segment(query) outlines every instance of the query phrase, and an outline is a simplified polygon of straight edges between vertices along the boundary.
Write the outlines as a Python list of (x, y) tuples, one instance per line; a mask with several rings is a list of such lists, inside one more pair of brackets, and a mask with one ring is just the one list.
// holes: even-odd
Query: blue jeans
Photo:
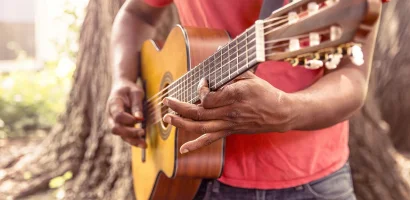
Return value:
[(237, 188), (226, 185), (216, 180), (207, 180), (203, 182), (194, 200), (270, 200), (357, 200), (354, 194), (350, 166), (347, 162), (341, 169), (323, 178), (306, 184), (291, 188), (266, 190)]

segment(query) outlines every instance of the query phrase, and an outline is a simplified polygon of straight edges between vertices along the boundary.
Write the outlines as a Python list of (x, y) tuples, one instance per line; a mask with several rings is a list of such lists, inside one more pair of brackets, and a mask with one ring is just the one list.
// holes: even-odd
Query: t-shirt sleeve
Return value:
[(168, 5), (174, 1), (172, 0), (142, 0), (149, 5), (156, 7), (162, 7)]

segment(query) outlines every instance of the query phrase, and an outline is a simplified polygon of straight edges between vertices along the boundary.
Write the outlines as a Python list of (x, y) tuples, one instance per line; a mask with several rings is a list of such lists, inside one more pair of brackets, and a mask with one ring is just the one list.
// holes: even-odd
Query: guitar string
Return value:
[[(156, 97), (161, 94), (171, 87), (174, 87), (167, 92), (169, 92), (175, 89), (178, 89), (181, 84), (185, 83), (186, 80), (184, 80), (184, 81), (174, 86), (172, 84), (172, 83), (157, 93), (153, 96), (148, 99), (147, 102), (153, 100), (154, 98), (158, 98)], [(174, 83), (175, 83), (181, 79), (185, 78), (184, 77), (189, 75), (189, 72), (188, 72), (173, 82)], [(220, 51), (231, 43), (228, 43), (224, 45), (219, 49), (221, 50), (216, 51), (213, 55)], [(200, 63), (193, 68), (194, 69), (198, 66), (203, 65), (203, 63), (208, 59), (206, 59)], [(246, 40), (250, 38), (248, 37), (244, 38), (246, 39), (239, 41), (242, 42)], [(249, 35), (250, 36), (251, 36), (255, 34), (254, 32)], [(253, 39), (251, 42), (252, 42), (255, 40)], [(219, 56), (218, 58), (220, 58)]]
[[(183, 78), (186, 79), (182, 82), (172, 87), (168, 92), (169, 93), (170, 93), (176, 89), (178, 90), (171, 95), (173, 95), (180, 91), (182, 87), (177, 87), (187, 82), (189, 79)], [(196, 68), (202, 66), (201, 68), (207, 68), (212, 64), (210, 63), (205, 65), (204, 63), (209, 60), (207, 59), (205, 59), (205, 60), (192, 69), (199, 70), (199, 68)], [(147, 101), (147, 102), (151, 102), (155, 99), (162, 98), (167, 94), (162, 94), (162, 96), (158, 97), (157, 97), (160, 92), (161, 94), (161, 91), (159, 92), (148, 100)], [(235, 54), (236, 53), (244, 48), (248, 48), (246, 47), (240, 47), (240, 48), (234, 51), (235, 52), (230, 52), (228, 51), (223, 54), (228, 53), (229, 56), (229, 53)], [(175, 81), (174, 82), (174, 83), (178, 81), (180, 79), (190, 74), (189, 72), (188, 72), (180, 78)], [(218, 64), (227, 60), (228, 59), (229, 61), (229, 58), (227, 57), (222, 59), (220, 63), (218, 60)], [(256, 40), (255, 39), (250, 40), (248, 44), (255, 45), (251, 43)], [(226, 66), (226, 64), (218, 68), (214, 69), (216, 70), (221, 69)], [(244, 38), (246, 39), (242, 40), (239, 42), (237, 43), (241, 43), (245, 41), (250, 38)], [(220, 59), (223, 55), (221, 52), (221, 56), (216, 57), (215, 60), (218, 59)], [(212, 55), (216, 55), (218, 53), (216, 53)], [(251, 47), (250, 49), (254, 48), (255, 47)], [(226, 63), (229, 64), (230, 62)]]
[[(166, 94), (163, 93), (170, 87), (172, 88), (168, 91), (168, 93), (172, 91), (177, 90), (176, 93), (180, 91), (179, 86), (186, 83), (189, 80), (185, 78), (187, 77), (185, 76), (189, 76), (189, 71), (188, 73), (182, 76), (174, 82), (174, 83), (180, 80), (180, 79), (184, 79), (183, 81), (176, 85), (175, 86), (171, 84), (164, 88), (164, 89), (157, 93), (149, 99), (148, 98), (147, 102), (150, 102), (154, 100), (159, 98), (159, 99), (163, 98)], [(252, 33), (246, 36), (243, 40), (239, 41), (237, 41), (237, 43), (241, 43), (245, 41), (255, 34), (253, 31)], [(204, 65), (202, 64), (208, 60), (206, 58), (204, 61), (197, 65), (198, 66), (208, 67), (210, 65)], [(242, 35), (243, 34), (247, 32), (245, 31), (240, 35), (236, 38), (240, 38)], [(223, 48), (232, 43), (228, 43), (221, 48)], [(252, 42), (256, 39), (252, 39), (252, 40), (248, 42)], [(157, 96), (161, 94), (163, 95), (160, 97)], [(216, 55), (218, 51), (212, 55)], [(218, 57), (216, 57), (216, 59), (220, 58), (220, 56)], [(227, 52), (228, 54), (232, 52)], [(233, 52), (236, 53), (237, 51)], [(222, 60), (225, 61), (225, 60), (226, 59)]]
[(267, 23), (274, 21), (283, 19), (289, 17), (287, 16), (280, 16), (282, 17), (277, 17), (270, 19), (269, 17), (262, 22)]
[[(280, 48), (278, 47), (283, 47), (289, 45), (288, 43), (283, 43), (285, 44), (282, 44), (274, 46), (265, 47), (265, 51), (268, 50), (272, 50)], [(289, 38), (285, 38), (285, 39), (274, 40), (270, 40), (265, 42), (267, 44), (280, 42), (284, 40), (288, 42)], [(147, 102), (151, 104), (156, 102), (155, 101), (162, 98), (166, 96), (167, 94), (163, 94), (163, 95), (157, 98), (150, 98), (153, 99), (149, 102)], [(181, 91), (186, 90), (186, 88), (183, 88), (181, 87), (175, 92), (169, 95), (170, 91), (169, 93), (168, 91), (168, 96), (172, 96)], [(209, 75), (215, 74), (216, 73), (215, 71), (217, 70), (219, 70), (230, 64), (230, 62), (229, 62), (216, 69), (215, 70), (214, 72), (210, 73)], [(233, 53), (233, 54), (242, 50), (248, 47), (242, 47)], [(207, 64), (209, 65), (204, 65), (204, 67), (208, 67), (206, 69), (206, 72), (209, 72), (209, 66), (211, 63)], [(302, 35), (295, 38), (301, 38), (309, 36), (307, 35)], [(323, 32), (318, 32), (321, 34), (327, 33), (330, 31), (321, 31)], [(188, 79), (183, 82), (188, 82), (188, 81), (192, 83), (192, 81), (191, 79)], [(225, 61), (230, 58), (225, 58), (222, 60), (222, 64)], [(236, 57), (231, 60), (233, 60), (243, 55), (243, 52), (241, 55)], [(225, 74), (221, 73), (221, 75), (217, 77), (220, 78)], [(248, 50), (250, 50), (256, 47), (254, 46), (253, 46)], [(217, 59), (221, 57), (221, 56), (217, 57), (215, 58)], [(221, 62), (218, 61), (217, 64), (220, 64)], [(178, 86), (182, 84), (183, 83), (176, 85)], [(195, 83), (196, 81), (197, 80), (193, 80)], [(251, 42), (252, 42), (255, 40), (253, 39)], [(239, 42), (240, 43), (244, 41)], [(231, 52), (226, 52), (229, 53)], [(172, 88), (175, 89), (177, 88)]]
[[(151, 109), (154, 109), (159, 106), (163, 102), (159, 102), (155, 107), (153, 107), (154, 99), (157, 100), (162, 98), (168, 94), (164, 94), (157, 98), (155, 97), (151, 97), (147, 104), (145, 105), (151, 107)], [(186, 79), (181, 83), (173, 87), (171, 90), (178, 88), (178, 90), (172, 94), (167, 96), (172, 96), (176, 94), (182, 90), (184, 92), (188, 90), (185, 88), (180, 88), (179, 90), (178, 85), (183, 84), (186, 82), (193, 82), (189, 79)], [(279, 24), (282, 22), (288, 21), (286, 20), (282, 20), (270, 25), (266, 27), (263, 28), (266, 29)], [(251, 36), (255, 33), (252, 33), (246, 37), (242, 40), (238, 42), (239, 41), (236, 41), (236, 45), (248, 39), (250, 35)], [(199, 66), (202, 64), (202, 68), (207, 67), (212, 63), (205, 65), (203, 63), (208, 60), (206, 58)], [(278, 40), (271, 40), (266, 43), (278, 42), (284, 40), (289, 40), (287, 39), (282, 39)], [(284, 46), (285, 45), (278, 45), (275, 47), (270, 47), (264, 50), (269, 50)], [(231, 62), (228, 62), (228, 63), (219, 68), (215, 69), (217, 70), (221, 69), (227, 65), (230, 65)], [(243, 34), (247, 33), (248, 30), (244, 32), (236, 38), (234, 39), (240, 38)], [(303, 35), (298, 37), (298, 38), (305, 37), (308, 35)], [(223, 46), (225, 47), (230, 44), (232, 44), (233, 43), (229, 43)], [(210, 76), (217, 72), (212, 72), (212, 73), (208, 75)], [(189, 90), (193, 89), (191, 87), (193, 86), (189, 86), (188, 91)], [(240, 51), (243, 47), (238, 50), (233, 53)], [(228, 56), (229, 56), (231, 52), (230, 53), (228, 49)], [(221, 52), (221, 56), (217, 57), (216, 58), (216, 59), (221, 57), (222, 53)], [(210, 72), (208, 68), (206, 72)], [(225, 74), (223, 73), (222, 72), (221, 77)], [(158, 94), (153, 96), (156, 96), (161, 93), (156, 93)], [(222, 61), (222, 62), (226, 60), (227, 58), (223, 60)], [(274, 19), (270, 19), (271, 22)], [(197, 80), (193, 80), (194, 83)], [(216, 83), (215, 85), (219, 84), (220, 83)], [(244, 54), (242, 52), (241, 56)], [(237, 55), (236, 59), (239, 57)], [(251, 42), (253, 42), (254, 38)], [(215, 54), (212, 55), (216, 55), (216, 52)], [(239, 62), (242, 63), (243, 61)], [(164, 107), (163, 105), (161, 108)], [(189, 75), (188, 72), (187, 75)], [(284, 18), (283, 16), (282, 19)], [(237, 45), (236, 48), (237, 50)], [(238, 62), (237, 65), (239, 64)]]
[[(147, 120), (148, 119), (152, 119), (152, 115), (154, 117), (154, 121), (156, 117), (155, 114), (161, 114), (161, 112), (157, 112), (154, 110), (153, 110), (149, 113), (148, 114)], [(249, 66), (244, 65), (238, 69), (241, 70), (248, 68), (247, 67)], [(223, 83), (221, 82), (225, 81), (225, 79), (229, 79), (229, 77), (226, 77), (224, 78), (220, 81), (217, 83)], [(256, 61), (256, 57), (255, 59), (249, 61), (249, 62), (253, 62)], [(155, 123), (158, 123), (159, 121), (160, 120), (156, 121), (153, 123), (151, 123), (151, 125)], [(165, 107), (166, 106), (161, 106), (161, 108), (159, 108), (159, 110)], [(242, 61), (241, 62), (241, 63), (245, 61), (246, 60)]]
[[(159, 95), (168, 89), (171, 85), (171, 84), (160, 91), (155, 95), (146, 101), (149, 101), (156, 97), (158, 95)], [(283, 17), (278, 17), (267, 20), (264, 20), (264, 23), (270, 22), (272, 21), (282, 19), (287, 17), (285, 16), (281, 16)], [(254, 26), (253, 24), (252, 26), (247, 29), (247, 30), (243, 32), (239, 35), (236, 37), (238, 38), (242, 36), (244, 34), (249, 30), (255, 27)], [(255, 34), (253, 31), (251, 34), (247, 35), (247, 38), (246, 36), (245, 40), (249, 38), (251, 36)], [(279, 25), (274, 23), (274, 24), (269, 25), (271, 26), (264, 27), (264, 30), (269, 28), (273, 25)], [(229, 45), (231, 43), (228, 43), (224, 45), (220, 48), (223, 48)], [(173, 82), (175, 82), (179, 80), (178, 78), (177, 80)], [(283, 20), (281, 22), (285, 21), (287, 20)], [(244, 41), (243, 39), (241, 42)], [(184, 76), (179, 77), (181, 78)], [(200, 64), (202, 64), (201, 62)]]
[[(289, 43), (283, 43), (285, 44), (280, 44), (275, 46), (265, 47), (265, 51), (277, 49), (289, 45)], [(162, 101), (156, 104), (150, 104), (148, 109), (151, 109), (151, 111), (154, 109), (158, 108), (162, 103)], [(224, 79), (229, 78), (230, 77), (227, 77), (223, 78), (221, 77), (226, 73), (221, 73), (221, 75), (217, 78), (221, 78), (223, 79), (220, 82), (215, 83), (215, 86), (224, 81)], [(223, 68), (224, 67), (229, 64), (230, 66), (230, 62), (227, 63), (221, 67), (218, 68), (213, 72), (210, 74), (209, 75), (216, 73), (215, 71)], [(266, 44), (268, 44), (272, 43), (271, 41), (279, 42), (283, 40), (282, 39), (280, 40), (275, 40), (267, 41)], [(321, 34), (325, 34), (330, 32), (328, 31), (324, 31), (320, 32), (317, 33)], [(192, 100), (197, 99), (197, 97), (194, 97), (194, 98), (188, 101), (188, 103), (196, 103), (190, 101), (194, 101)], [(301, 38), (309, 36), (307, 35), (302, 35), (295, 38)], [(243, 52), (232, 60), (241, 56), (247, 52)], [(238, 63), (236, 64), (238, 65), (248, 60), (246, 59), (247, 60), (242, 60)], [(247, 47), (242, 47), (235, 52), (237, 52)], [(205, 74), (209, 73), (210, 69), (208, 67)], [(183, 88), (186, 90), (184, 91), (190, 90), (193, 88), (187, 88), (189, 89)], [(250, 55), (252, 56), (257, 53), (255, 52), (254, 52)], [(160, 109), (161, 109), (166, 106), (162, 105)], [(254, 46), (249, 49), (251, 49), (255, 48), (255, 46)], [(272, 54), (266, 54), (269, 55), (274, 55), (274, 53)], [(287, 37), (285, 40), (286, 41), (288, 41)], [(150, 103), (155, 103), (154, 101)], [(195, 79), (194, 82), (197, 82)], [(253, 61), (252, 59), (251, 62)], [(168, 95), (171, 96), (173, 95)]]
[[(221, 60), (221, 56), (215, 58), (217, 59), (214, 60), (220, 60), (220, 61), (217, 62), (215, 66), (216, 67), (213, 72), (210, 73), (210, 66), (214, 64), (210, 63), (205, 65), (204, 64), (202, 68), (205, 68), (206, 71), (204, 71), (205, 76), (210, 76), (217, 73), (216, 71), (222, 69), (228, 65), (235, 59), (243, 55), (243, 53), (239, 55), (234, 57), (233, 59), (229, 59), (229, 57), (226, 57)], [(181, 87), (179, 88), (175, 88), (178, 90), (174, 92), (170, 92), (174, 90), (171, 89), (168, 93), (169, 94), (164, 94), (161, 96), (157, 98), (151, 100), (150, 102), (156, 102), (154, 101), (162, 98), (167, 95), (169, 96), (173, 96), (184, 90), (186, 88)], [(191, 79), (187, 78), (189, 79), (184, 80), (184, 82), (189, 82), (189, 84), (192, 84), (192, 82), (197, 82), (197, 80), (195, 79)], [(249, 48), (247, 47), (243, 47), (233, 52), (227, 52), (228, 54), (230, 53), (235, 54), (242, 50), (244, 49), (242, 48)], [(218, 78), (218, 79), (222, 77), (223, 74), (220, 75), (214, 77), (216, 78), (214, 79)], [(248, 49), (249, 50), (251, 50), (255, 48), (257, 46), (253, 46)], [(227, 62), (224, 64), (222, 63)], [(180, 85), (183, 83), (179, 84)]]
[[(155, 101), (151, 101), (150, 103), (151, 103), (147, 109), (154, 109), (161, 105), (162, 103), (162, 101), (159, 102), (155, 104)], [(214, 73), (217, 70), (224, 69), (222, 68), (226, 66), (231, 64), (229, 63), (231, 62), (227, 63), (221, 67), (218, 68), (212, 73), (210, 75)], [(218, 79), (221, 78), (221, 80), (224, 80), (224, 78), (222, 78), (225, 73), (222, 73), (219, 77), (218, 75)], [(236, 65), (242, 64), (242, 62), (249, 61), (248, 59), (244, 59), (246, 60), (242, 60)], [(236, 57), (234, 58), (238, 58), (247, 53), (245, 52), (242, 53)], [(256, 55), (256, 52), (253, 53), (248, 55), (248, 56), (250, 55), (251, 56)], [(191, 90), (191, 88), (187, 89), (185, 88), (184, 87), (185, 91)], [(219, 82), (221, 81), (215, 83), (215, 86), (222, 82)], [(168, 96), (172, 96), (176, 94), (174, 93), (170, 95), (168, 94)], [(206, 72), (210, 73), (210, 69), (206, 69), (208, 70)], [(253, 47), (249, 49), (252, 49), (256, 47)], [(190, 84), (193, 85), (198, 85), (196, 84)], [(166, 96), (167, 94), (166, 94), (162, 96)], [(195, 79), (194, 82), (197, 82)], [(188, 101), (192, 101), (192, 98), (191, 100)], [(252, 59), (251, 61), (253, 61)], [(199, 83), (199, 80), (198, 81)]]

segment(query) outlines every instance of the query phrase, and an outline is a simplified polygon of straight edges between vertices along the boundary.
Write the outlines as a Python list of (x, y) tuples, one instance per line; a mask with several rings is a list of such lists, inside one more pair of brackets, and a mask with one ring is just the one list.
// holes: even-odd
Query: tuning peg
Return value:
[(298, 16), (297, 12), (289, 12), (288, 15), (288, 24), (293, 24), (297, 22), (298, 22), (299, 18), (299, 14)]
[(317, 69), (323, 66), (323, 61), (319, 60), (312, 59), (314, 60), (308, 60), (304, 66), (307, 69), (313, 69), (311, 70)]
[(299, 62), (299, 59), (297, 58), (289, 58), (284, 60), (287, 62), (288, 62), (294, 67), (298, 66)]
[(342, 34), (342, 29), (339, 27), (335, 26), (331, 26), (330, 29), (330, 40), (332, 41), (336, 40), (340, 38)]
[(291, 40), (290, 38), (289, 45), (289, 51), (296, 51), (300, 49), (300, 42), (298, 38), (292, 38)]
[(320, 34), (316, 32), (311, 32), (313, 33), (309, 33), (309, 42), (310, 46), (316, 46), (320, 44)]
[(309, 2), (307, 8), (309, 16), (310, 15), (312, 15), (319, 11), (320, 6), (319, 6), (317, 2)]
[(336, 3), (338, 1), (336, 0), (326, 0), (325, 3), (327, 6), (330, 6)]
[(348, 55), (349, 55), (352, 62), (354, 64), (358, 66), (361, 66), (364, 62), (364, 56), (361, 48), (357, 45), (354, 45), (348, 49)]
[(341, 59), (343, 56), (342, 54), (336, 53), (337, 54), (332, 54), (328, 55), (328, 58), (325, 64), (326, 68), (330, 70), (335, 69), (336, 69), (338, 65), (341, 61)]

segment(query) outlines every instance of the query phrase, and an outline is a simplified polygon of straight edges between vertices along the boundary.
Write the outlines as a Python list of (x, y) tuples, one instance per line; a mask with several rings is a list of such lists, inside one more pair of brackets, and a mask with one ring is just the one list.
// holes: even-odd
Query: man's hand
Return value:
[(173, 125), (178, 128), (202, 135), (195, 140), (186, 143), (181, 146), (180, 152), (184, 153), (195, 150), (212, 143), (219, 139), (235, 133), (249, 133), (284, 132), (289, 130), (291, 124), (293, 119), (292, 104), (288, 94), (275, 88), (267, 82), (250, 73), (246, 73), (245, 75), (237, 79), (231, 84), (227, 85), (219, 90), (211, 93), (205, 80), (201, 80), (198, 88), (198, 92), (201, 100), (201, 104), (197, 105), (181, 102), (172, 98), (165, 98), (163, 103), (179, 114), (180, 116), (169, 114), (165, 115), (163, 120), (168, 123)]
[(125, 80), (121, 80), (114, 85), (107, 103), (108, 108), (107, 108), (109, 119), (108, 117), (110, 129), (114, 135), (119, 135), (125, 141), (134, 146), (137, 146), (142, 148), (146, 148), (146, 144), (143, 138), (145, 134), (143, 129), (137, 125), (143, 120), (142, 106), (142, 102), (144, 95), (143, 90), (134, 83), (130, 81)]

